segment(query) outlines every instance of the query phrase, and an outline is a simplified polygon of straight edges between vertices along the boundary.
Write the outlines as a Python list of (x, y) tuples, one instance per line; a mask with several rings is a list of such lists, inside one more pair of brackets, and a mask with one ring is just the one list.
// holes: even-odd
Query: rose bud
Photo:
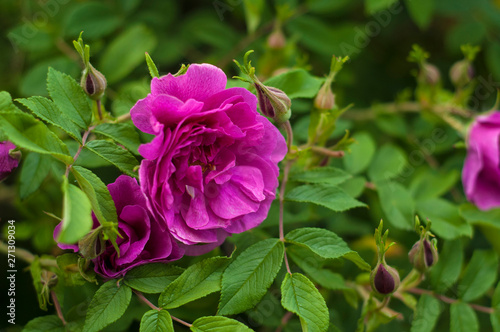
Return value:
[(267, 40), (267, 43), (270, 49), (281, 49), (285, 47), (286, 45), (286, 39), (284, 34), (280, 28), (276, 29), (274, 29), (274, 30), (269, 36)]
[(82, 76), (81, 83), (80, 83), (85, 92), (89, 95), (89, 97), (95, 100), (101, 99), (107, 86), (107, 82), (105, 76), (97, 70), (89, 63), (88, 67), (84, 69)]
[(257, 91), (259, 106), (262, 113), (266, 116), (271, 118), (278, 124), (288, 121), (291, 115), (291, 101), (289, 97), (281, 90), (277, 88), (266, 86), (258, 81), (254, 84)]
[(399, 286), (400, 282), (400, 278), (398, 273), (396, 269), (387, 265), (384, 260), (383, 262), (378, 263), (374, 270), (370, 273), (370, 280), (372, 288), (374, 291), (380, 294), (385, 295), (391, 294), (396, 291)]
[(488, 114), (477, 117), (474, 121), (469, 130), (467, 140), (467, 154), (462, 172), (462, 181), (465, 193), (468, 200), (476, 205), (480, 210), (487, 210), (493, 208), (500, 207), (500, 170), (499, 166), (500, 154), (500, 111), (495, 111)]
[(455, 86), (460, 87), (464, 86), (471, 81), (474, 76), (474, 68), (468, 60), (464, 59), (455, 63), (451, 68), (449, 73), (450, 79)]
[(317, 108), (321, 110), (330, 110), (334, 108), (335, 104), (335, 96), (332, 91), (331, 88), (331, 81), (327, 80), (320, 89), (314, 101), (314, 106)]
[(431, 85), (435, 85), (440, 82), (441, 76), (440, 72), (437, 67), (433, 65), (428, 63), (424, 63), (421, 69), (419, 76), (420, 81), (427, 84)]
[(413, 266), (420, 272), (424, 272), (431, 267), (437, 263), (438, 259), (438, 253), (436, 248), (428, 239), (423, 239), (423, 241), (419, 241), (415, 243), (409, 253), (409, 259)]
[(21, 157), (21, 151), (13, 151), (16, 147), (14, 144), (8, 141), (0, 142), (0, 181), (6, 178), (14, 169), (18, 167), (19, 161)]

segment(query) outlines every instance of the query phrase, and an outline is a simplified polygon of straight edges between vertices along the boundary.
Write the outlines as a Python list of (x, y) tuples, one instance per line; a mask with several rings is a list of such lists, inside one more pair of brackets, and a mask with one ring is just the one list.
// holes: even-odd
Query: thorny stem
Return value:
[(68, 324), (67, 323), (64, 318), (59, 302), (55, 293), (52, 289), (50, 292), (51, 296), (57, 315), (64, 325)]
[[(438, 294), (432, 291), (418, 288), (411, 288), (406, 290), (407, 292), (420, 295), (425, 294), (430, 295), (446, 303), (451, 304), (459, 301), (461, 300), (451, 298), (444, 295)], [(475, 310), (486, 313), (491, 314), (495, 312), (495, 309), (493, 308), (470, 303), (465, 303)]]
[(287, 136), (287, 147), (289, 154), (290, 152), (292, 147), (293, 141), (293, 131), (291, 127), (291, 125), (289, 121), (287, 121), (281, 125), (286, 132)]
[[(25, 249), (16, 246), (15, 251), (16, 254), (16, 258), (18, 258), (28, 263), (32, 263), (35, 259), (35, 255), (32, 254), (32, 253)], [(50, 267), (59, 267), (54, 259), (41, 258), (39, 263), (43, 266)], [(9, 252), (7, 244), (6, 244), (2, 241), (0, 241), (0, 252), (2, 252), (7, 254)]]
[(69, 165), (67, 165), (65, 173), (65, 174), (66, 179), (69, 175), (69, 172), (72, 166), (74, 165), (85, 145), (89, 135), (91, 131), (92, 130), (96, 127), (94, 126), (90, 127), (85, 132), (82, 138), (82, 142), (73, 158), (73, 163)]

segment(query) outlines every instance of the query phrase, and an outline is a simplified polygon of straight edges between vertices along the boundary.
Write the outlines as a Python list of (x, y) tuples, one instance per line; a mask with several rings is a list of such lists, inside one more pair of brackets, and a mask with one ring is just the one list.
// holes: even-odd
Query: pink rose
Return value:
[(198, 246), (192, 247), (184, 246), (189, 254), (199, 254), (220, 244), (230, 234), (239, 233), (257, 226), (265, 219), (276, 192), (279, 172), (278, 164), (287, 152), (285, 140), (275, 126), (257, 112), (257, 98), (244, 88), (226, 88), (227, 78), (221, 69), (208, 64), (192, 64), (186, 73), (177, 77), (170, 74), (152, 80), (150, 94), (144, 99), (138, 101), (131, 111), (132, 121), (142, 131), (156, 136), (151, 142), (140, 147), (139, 151), (144, 158), (139, 171), (141, 188), (148, 200), (148, 206), (162, 230), (168, 229), (175, 239), (184, 245), (211, 244), (202, 249)]
[(467, 153), (462, 174), (462, 181), (467, 199), (477, 205), (479, 209), (486, 210), (500, 206), (500, 111), (496, 111), (486, 115), (477, 117), (470, 129), (467, 141)]

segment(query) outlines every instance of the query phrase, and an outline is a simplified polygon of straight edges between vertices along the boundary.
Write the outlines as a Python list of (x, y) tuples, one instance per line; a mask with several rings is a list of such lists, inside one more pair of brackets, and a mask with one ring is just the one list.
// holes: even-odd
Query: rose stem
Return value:
[[(133, 292), (137, 295), (140, 300), (154, 310), (160, 311), (161, 309), (150, 302), (141, 292), (134, 289), (133, 288)], [(170, 315), (172, 319), (173, 320), (177, 321), (179, 323), (188, 327), (191, 327), (192, 325), (174, 316)]]
[(67, 323), (64, 318), (63, 316), (59, 302), (55, 293), (52, 289), (50, 292), (52, 300), (54, 304), (55, 310), (56, 308), (57, 315), (64, 325), (68, 324)]
[[(279, 198), (279, 231), (280, 241), (285, 242), (284, 233), (283, 221), (284, 207), (284, 200), (285, 190), (288, 179), (290, 169), (293, 161), (288, 161), (285, 163), (283, 177), (280, 189)], [(287, 143), (288, 153), (290, 153), (292, 143), (293, 139), (293, 132), (289, 121), (283, 124), (285, 130), (287, 134)], [(284, 255), (284, 259), (287, 271), (287, 272), (292, 275), (288, 260), (285, 247)]]
[[(457, 299), (449, 298), (449, 297), (439, 294), (437, 294), (432, 291), (422, 289), (418, 288), (411, 288), (406, 290), (408, 292), (421, 295), (424, 294), (430, 295), (446, 303), (447, 303), (451, 304), (460, 300)], [(491, 314), (495, 312), (494, 308), (487, 307), (475, 304), (467, 303), (470, 307), (478, 311), (480, 311), (486, 313)]]
[(292, 316), (293, 318), (293, 313), (291, 312), (286, 312), (284, 316), (282, 317), (281, 324), (275, 331), (276, 332), (281, 332), (284, 326), (286, 326), (286, 325), (291, 318)]
[(102, 120), (103, 119), (102, 115), (101, 100), (99, 99), (95, 101), (97, 102), (96, 103), (98, 112), (99, 120)]
[(92, 130), (96, 127), (95, 126), (89, 127), (84, 133), (82, 139), (82, 143), (79, 147), (74, 157), (73, 158), (73, 163), (66, 166), (65, 176), (66, 178), (69, 176), (69, 172), (71, 168), (74, 164), (78, 158), (85, 145), (89, 135), (91, 131)]

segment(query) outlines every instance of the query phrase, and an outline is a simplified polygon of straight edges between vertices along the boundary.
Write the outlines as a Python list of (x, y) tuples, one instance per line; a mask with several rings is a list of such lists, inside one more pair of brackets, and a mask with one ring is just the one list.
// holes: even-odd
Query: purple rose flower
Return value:
[[(176, 77), (170, 74), (152, 80), (150, 94), (144, 99), (138, 101), (131, 111), (132, 121), (142, 131), (156, 136), (151, 142), (140, 147), (139, 151), (144, 158), (139, 171), (141, 187), (148, 199), (149, 208), (162, 230), (167, 229), (185, 248), (188, 254), (199, 254), (218, 245), (230, 234), (243, 232), (260, 224), (266, 217), (278, 185), (279, 169), (277, 165), (284, 157), (287, 151), (285, 140), (278, 130), (256, 110), (257, 97), (244, 88), (226, 88), (227, 78), (221, 69), (208, 64), (192, 64), (184, 75)], [(201, 244), (211, 244), (204, 247), (188, 245)]]
[(465, 193), (469, 201), (477, 205), (480, 210), (487, 210), (496, 207), (500, 207), (500, 111), (496, 111), (487, 115), (479, 116), (472, 125), (469, 132), (467, 142), (468, 147), (462, 175), (462, 180)]
[[(168, 262), (176, 260), (183, 256), (183, 250), (179, 248), (177, 244), (167, 230), (161, 229), (153, 219), (147, 208), (146, 200), (136, 180), (122, 174), (114, 183), (107, 185), (115, 204), (118, 216), (118, 229), (121, 236), (117, 238), (117, 244), (120, 250), (120, 257), (110, 242), (106, 240), (106, 247), (103, 253), (93, 260), (95, 267), (95, 272), (106, 278), (115, 278), (123, 276), (127, 271), (138, 265), (155, 262)], [(78, 246), (59, 244), (60, 248), (78, 250)], [(57, 238), (61, 225), (59, 223), (54, 232), (54, 238)], [(94, 215), (94, 225), (96, 228), (99, 224)]]
[(10, 152), (17, 147), (14, 144), (8, 141), (0, 142), (0, 181), (6, 178), (14, 169), (18, 167), (20, 155), (14, 155)]

